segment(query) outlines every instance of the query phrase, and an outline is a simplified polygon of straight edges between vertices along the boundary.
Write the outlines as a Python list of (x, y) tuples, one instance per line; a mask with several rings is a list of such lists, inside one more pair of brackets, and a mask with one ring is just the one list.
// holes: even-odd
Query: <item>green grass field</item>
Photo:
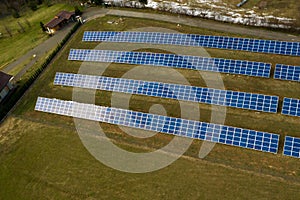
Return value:
[[(49, 7), (42, 6), (36, 11), (26, 11), (23, 15), (21, 12), (21, 17), (16, 19), (11, 16), (0, 19), (0, 31), (3, 35), (0, 39), (0, 43), (1, 47), (0, 52), (1, 57), (0, 60), (0, 70), (8, 64), (24, 54), (42, 42), (46, 40), (49, 36), (45, 33), (43, 33), (40, 26), (40, 22), (43, 22), (45, 24), (53, 18), (59, 11), (64, 10), (71, 10), (75, 9), (72, 6), (64, 4), (55, 4)], [(6, 31), (4, 26), (6, 26), (11, 30), (12, 36), (11, 38)], [(24, 33), (21, 32), (21, 28), (18, 24), (18, 22), (24, 27), (25, 31)], [(26, 21), (26, 20), (30, 23), (30, 28)]]
[[(37, 199), (41, 197), (48, 199), (220, 199), (297, 199), (300, 194), (300, 176), (299, 159), (290, 158), (281, 155), (284, 135), (300, 136), (300, 124), (298, 118), (285, 116), (279, 114), (261, 113), (231, 108), (227, 108), (226, 125), (277, 133), (281, 135), (280, 148), (277, 155), (217, 144), (209, 155), (203, 159), (198, 159), (198, 154), (202, 141), (194, 141), (184, 156), (169, 166), (161, 170), (144, 174), (131, 174), (117, 171), (107, 167), (91, 156), (82, 144), (75, 130), (72, 118), (37, 112), (33, 111), (37, 96), (70, 100), (72, 96), (72, 88), (54, 86), (53, 81), (56, 71), (77, 73), (82, 62), (66, 61), (70, 48), (93, 48), (98, 44), (82, 42), (81, 38), (85, 30), (128, 30), (139, 27), (162, 27), (188, 33), (241, 36), (184, 26), (178, 27), (174, 24), (143, 19), (125, 18), (125, 22), (114, 26), (106, 22), (110, 20), (117, 20), (116, 17), (107, 16), (100, 19), (91, 21), (82, 26), (51, 66), (49, 66), (22, 100), (13, 113), (0, 127), (0, 189), (0, 199)], [(280, 96), (281, 101), (285, 96), (299, 98), (299, 83), (269, 79), (222, 74), (222, 78), (226, 89), (260, 93)], [(123, 148), (134, 152), (155, 150), (169, 143), (173, 137), (161, 134), (145, 139), (138, 139), (124, 133), (115, 125), (100, 123), (107, 135), (114, 143)], [(260, 61), (274, 63), (299, 64), (300, 58), (294, 57), (212, 49), (205, 49), (213, 57), (219, 57)], [(150, 106), (154, 104), (163, 104), (169, 116), (180, 117), (180, 108), (177, 101), (137, 95), (132, 95), (130, 103), (130, 109), (144, 112), (148, 112)], [(104, 74), (107, 76), (120, 77), (135, 65), (111, 64)], [(202, 79), (193, 71), (185, 70), (177, 70), (194, 86), (206, 86)], [(110, 106), (111, 92), (96, 91), (96, 104)], [(204, 104), (199, 104), (201, 115), (199, 121), (210, 121), (212, 107)], [(158, 49), (145, 49), (149, 51), (161, 51)]]

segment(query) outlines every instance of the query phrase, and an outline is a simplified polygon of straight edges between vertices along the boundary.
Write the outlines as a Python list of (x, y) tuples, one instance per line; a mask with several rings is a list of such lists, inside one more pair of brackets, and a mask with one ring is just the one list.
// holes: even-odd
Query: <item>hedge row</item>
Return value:
[(0, 105), (0, 121), (3, 119), (12, 108), (22, 96), (26, 91), (33, 83), (37, 78), (49, 64), (56, 55), (62, 48), (66, 43), (75, 31), (80, 27), (81, 23), (77, 22), (73, 28), (71, 30), (58, 45), (54, 51), (49, 55), (41, 66), (33, 72), (31, 76), (24, 83), (24, 84), (19, 85), (15, 88), (13, 93)]

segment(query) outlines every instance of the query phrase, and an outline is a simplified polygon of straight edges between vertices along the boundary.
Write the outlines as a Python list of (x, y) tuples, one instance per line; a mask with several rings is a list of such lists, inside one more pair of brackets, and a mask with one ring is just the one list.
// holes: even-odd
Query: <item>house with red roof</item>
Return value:
[(50, 21), (46, 24), (44, 25), (47, 30), (47, 31), (49, 34), (53, 34), (56, 31), (63, 27), (63, 26), (71, 21), (74, 21), (75, 19), (75, 12), (63, 11), (61, 11)]

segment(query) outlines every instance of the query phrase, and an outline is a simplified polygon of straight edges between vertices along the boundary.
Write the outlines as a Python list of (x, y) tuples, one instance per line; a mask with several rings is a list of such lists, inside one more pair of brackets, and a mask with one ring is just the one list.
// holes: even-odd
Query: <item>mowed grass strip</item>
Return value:
[[(277, 155), (223, 145), (216, 145), (212, 152), (203, 160), (181, 159), (165, 169), (145, 175), (135, 175), (117, 172), (104, 166), (94, 159), (84, 148), (75, 132), (72, 118), (33, 111), (37, 96), (72, 100), (72, 88), (52, 85), (56, 71), (77, 73), (82, 62), (67, 61), (68, 53), (70, 48), (93, 48), (98, 44), (94, 43), (81, 42), (83, 30), (128, 30), (132, 28), (144, 26), (152, 26), (163, 27), (178, 30), (176, 24), (164, 23), (151, 20), (143, 20), (131, 18), (126, 18), (124, 22), (118, 25), (107, 24), (107, 20), (117, 20), (116, 17), (107, 16), (101, 19), (94, 20), (84, 25), (72, 39), (60, 56), (53, 64), (49, 66), (22, 100), (10, 120), (21, 120), (17, 127), (4, 132), (13, 137), (15, 130), (20, 136), (12, 144), (8, 138), (1, 147), (3, 164), (1, 169), (8, 191), (14, 190), (21, 191), (30, 197), (37, 197), (42, 191), (51, 198), (64, 198), (75, 197), (82, 198), (114, 195), (125, 198), (130, 194), (137, 197), (146, 197), (157, 191), (153, 198), (162, 198), (166, 196), (173, 198), (182, 198), (188, 195), (206, 198), (224, 196), (224, 191), (228, 191), (225, 197), (233, 199), (238, 191), (242, 198), (257, 195), (257, 197), (278, 197), (287, 198), (299, 195), (298, 183), (300, 179), (299, 160)], [(225, 124), (229, 125), (281, 134), (281, 146), (285, 134), (299, 136), (299, 119), (278, 114), (260, 113), (239, 109), (227, 108), (227, 112)], [(251, 77), (230, 75), (222, 75), (225, 88), (244, 91), (278, 95), (282, 98), (287, 95), (296, 96), (299, 92), (298, 83)], [(117, 126), (100, 123), (107, 134), (116, 144), (123, 148), (137, 152), (151, 151), (168, 144), (172, 136), (161, 134), (145, 140), (137, 139), (124, 133)], [(148, 112), (150, 107), (155, 104), (163, 104), (169, 116), (180, 117), (180, 106), (178, 101), (134, 95), (131, 98), (129, 108), (136, 111)], [(111, 64), (104, 74), (107, 76), (120, 77), (135, 67), (134, 65)], [(192, 85), (206, 86), (205, 81), (194, 71), (178, 70)], [(295, 62), (300, 58), (252, 53), (253, 57), (260, 56), (263, 62), (271, 62), (274, 58), (286, 63)], [(97, 91), (95, 97), (96, 103), (100, 105), (111, 106), (111, 92)], [(210, 121), (212, 106), (198, 103), (201, 112), (200, 121)], [(195, 141), (186, 153), (186, 157), (197, 158), (202, 141)], [(202, 34), (213, 34), (215, 32), (182, 26), (180, 31)], [(209, 49), (216, 57), (221, 56), (228, 52), (227, 56), (230, 57), (230, 51)], [(235, 59), (247, 59), (242, 52), (238, 58), (239, 52), (234, 52)], [(112, 185), (117, 183), (122, 190), (115, 190)], [(86, 89), (82, 95), (90, 95), (92, 91)], [(14, 172), (19, 170), (19, 176), (12, 179)], [(28, 192), (21, 189), (24, 184), (28, 185)], [(120, 101), (127, 95), (121, 94)], [(140, 193), (144, 187), (146, 192)], [(15, 123), (9, 123), (13, 128)], [(223, 190), (219, 195), (218, 189)], [(29, 127), (27, 131), (23, 126)], [(155, 69), (149, 66), (149, 70)]]

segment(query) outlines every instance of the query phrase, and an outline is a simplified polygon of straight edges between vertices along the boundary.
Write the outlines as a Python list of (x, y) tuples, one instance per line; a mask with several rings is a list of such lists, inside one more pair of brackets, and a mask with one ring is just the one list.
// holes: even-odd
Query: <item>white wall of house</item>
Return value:
[(10, 89), (6, 86), (7, 87), (4, 87), (0, 93), (0, 100), (4, 99), (4, 97), (8, 94), (9, 90)]
[(9, 92), (9, 91), (13, 89), (13, 85), (9, 82), (2, 90), (1, 92), (0, 90), (0, 102), (6, 97)]
[(14, 89), (13, 88), (13, 86), (11, 82), (10, 81), (7, 85), (7, 86), (9, 89), (10, 90)]

